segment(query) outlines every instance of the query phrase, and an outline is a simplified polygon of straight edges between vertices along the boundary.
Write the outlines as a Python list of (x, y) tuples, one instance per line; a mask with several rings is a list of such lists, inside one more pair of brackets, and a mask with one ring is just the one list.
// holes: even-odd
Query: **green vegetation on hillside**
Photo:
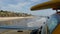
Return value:
[(22, 17), (33, 16), (31, 14), (23, 13), (19, 13), (8, 11), (6, 11), (0, 10), (0, 17)]

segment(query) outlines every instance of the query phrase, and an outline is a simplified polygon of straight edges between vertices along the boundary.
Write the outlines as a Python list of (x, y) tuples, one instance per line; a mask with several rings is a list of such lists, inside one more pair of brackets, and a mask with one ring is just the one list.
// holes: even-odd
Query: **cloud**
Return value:
[(6, 6), (2, 6), (1, 9), (6, 10), (14, 11), (18, 11), (19, 10), (20, 11), (24, 9), (24, 7), (25, 7), (30, 4), (32, 3), (29, 2), (20, 2), (17, 4), (9, 4)]
[[(36, 1), (38, 1), (36, 0), (35, 1), (33, 0), (1, 0), (0, 2), (1, 6), (0, 4), (0, 9), (6, 10), (10, 10), (14, 11), (19, 10), (21, 11), (22, 9), (22, 11), (26, 9), (24, 8), (28, 9), (28, 6), (32, 3)], [(32, 2), (31, 2), (29, 1), (34, 1)], [(15, 3), (15, 4), (14, 5), (14, 3)]]
[(30, 1), (37, 2), (42, 0), (32, 0)]

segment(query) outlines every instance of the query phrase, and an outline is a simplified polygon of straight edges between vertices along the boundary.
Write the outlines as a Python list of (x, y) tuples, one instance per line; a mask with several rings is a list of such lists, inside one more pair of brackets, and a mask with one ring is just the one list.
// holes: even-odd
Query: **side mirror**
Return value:
[(48, 17), (47, 17), (48, 19), (50, 18)]

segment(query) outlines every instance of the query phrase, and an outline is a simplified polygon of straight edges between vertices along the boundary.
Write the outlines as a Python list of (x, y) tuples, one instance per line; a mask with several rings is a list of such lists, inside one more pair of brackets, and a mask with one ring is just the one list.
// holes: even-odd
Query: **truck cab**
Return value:
[(47, 20), (45, 25), (42, 29), (42, 30), (41, 34), (60, 34), (60, 14), (54, 14), (50, 16), (48, 20)]

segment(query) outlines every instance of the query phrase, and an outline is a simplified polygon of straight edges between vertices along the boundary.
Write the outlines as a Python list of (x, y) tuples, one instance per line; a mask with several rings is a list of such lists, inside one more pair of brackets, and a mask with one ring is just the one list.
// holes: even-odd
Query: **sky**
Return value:
[(30, 8), (35, 5), (41, 3), (49, 1), (47, 0), (0, 0), (0, 10), (4, 10), (16, 12), (28, 13), (29, 14), (41, 16), (47, 16), (51, 15), (55, 13), (56, 12), (51, 9), (48, 9), (36, 11), (31, 11)]

